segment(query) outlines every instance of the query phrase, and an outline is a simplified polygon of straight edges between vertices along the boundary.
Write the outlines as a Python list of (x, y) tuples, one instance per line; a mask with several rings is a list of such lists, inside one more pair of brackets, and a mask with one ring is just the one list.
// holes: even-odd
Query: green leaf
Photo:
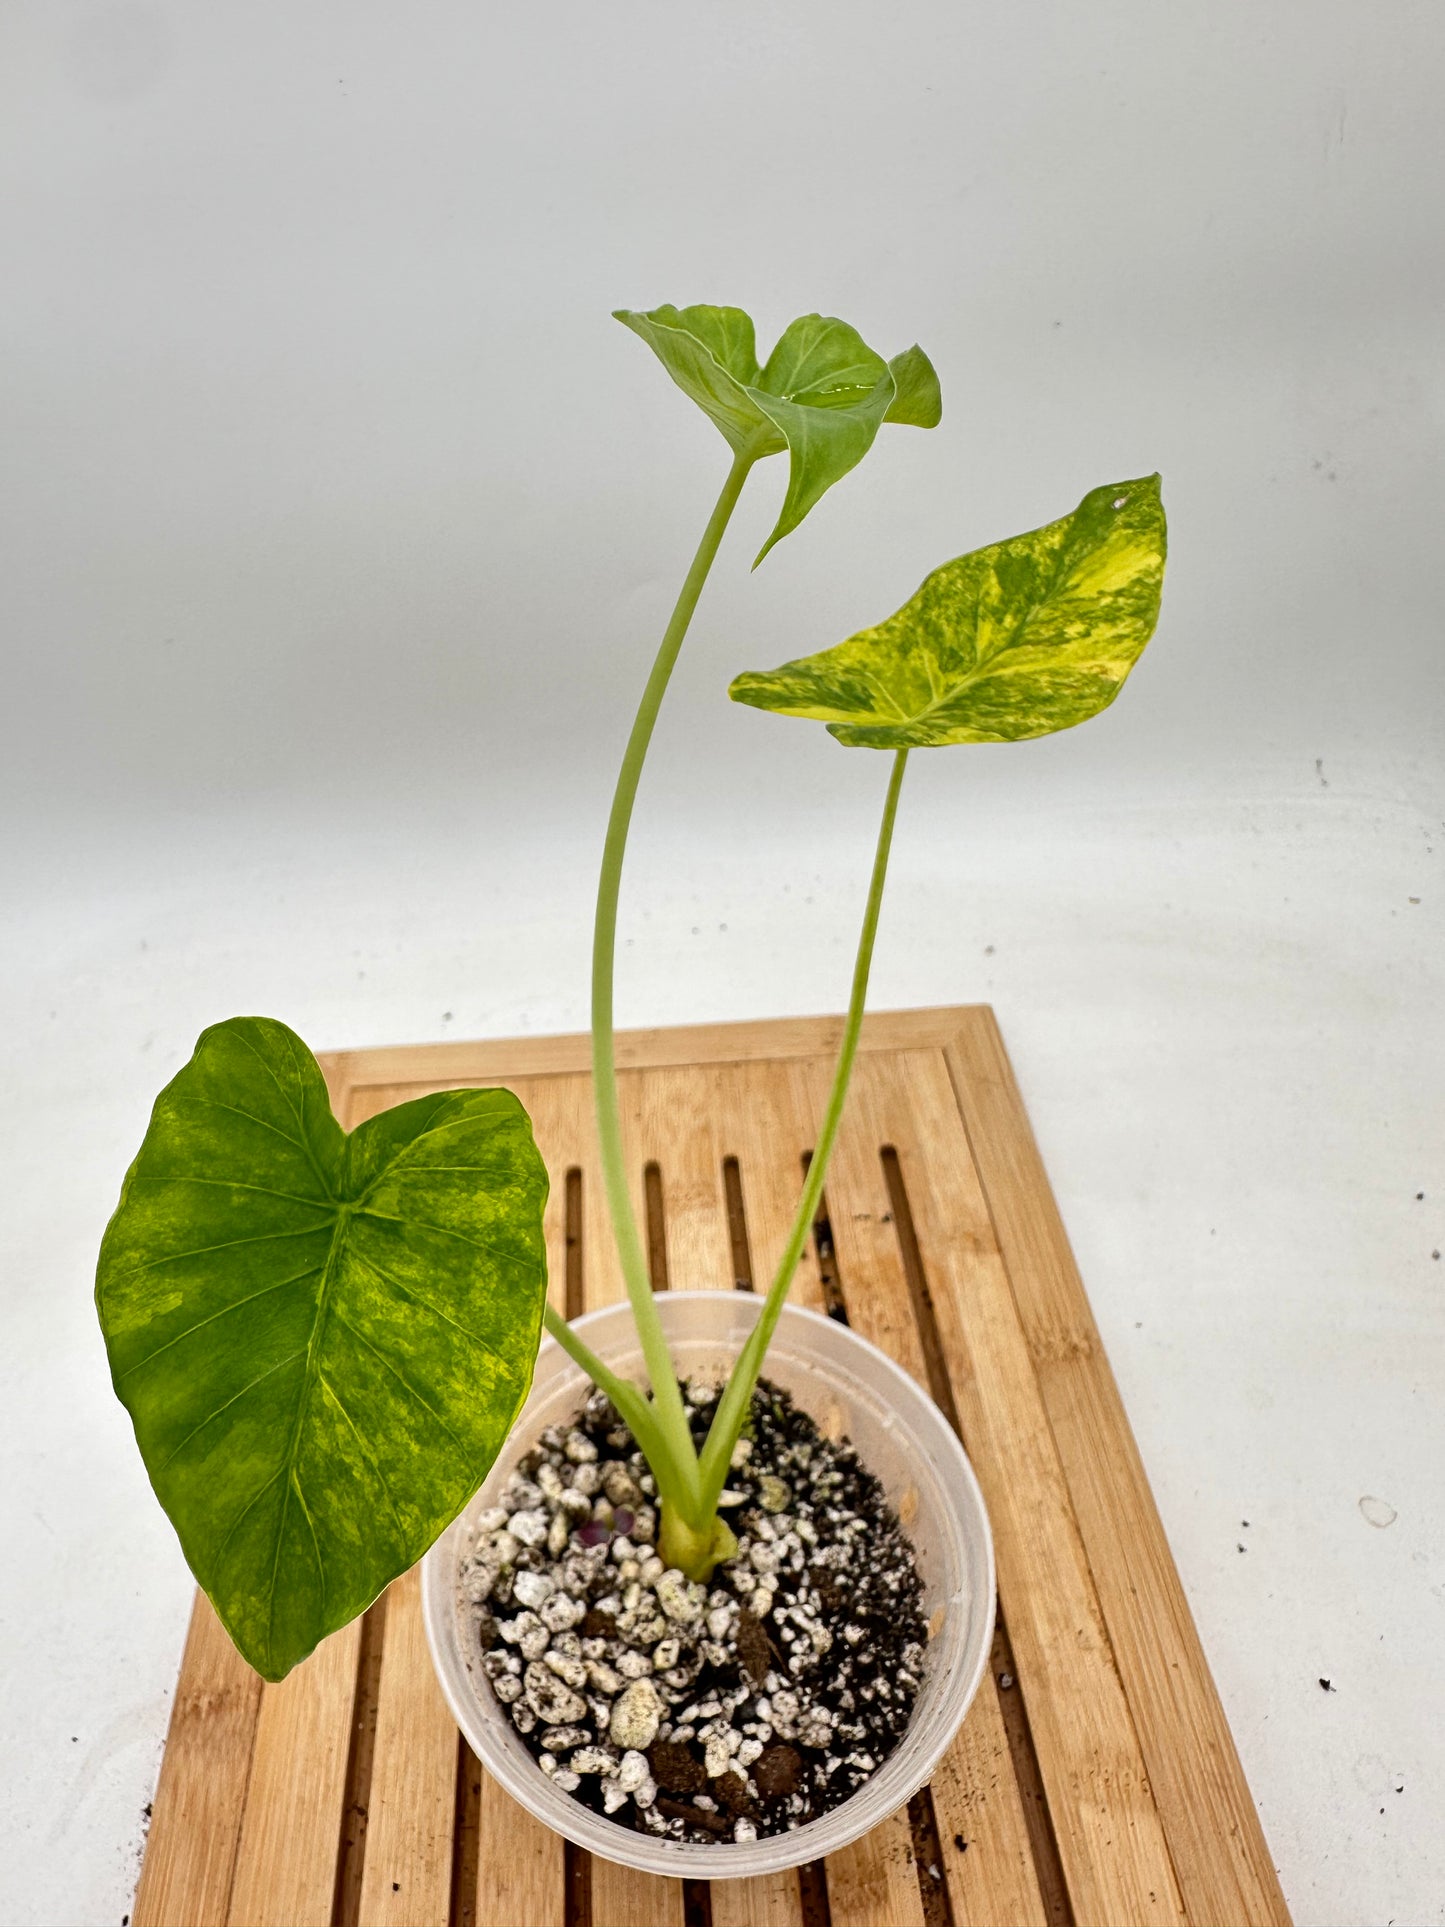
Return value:
[(921, 427), (933, 427), (942, 416), (937, 377), (921, 349), (911, 348), (887, 364), (846, 322), (814, 314), (791, 322), (761, 370), (757, 363), (753, 322), (736, 308), (666, 306), (647, 312), (615, 310), (615, 316), (650, 344), (678, 385), (709, 415), (737, 454), (751, 460), (787, 450), (790, 455), (789, 486), (777, 524), (755, 560), (754, 568), (782, 537), (794, 530), (826, 491), (863, 458), (884, 419)]
[(916, 344), (890, 360), (889, 367), (894, 377), (896, 393), (885, 417), (886, 422), (929, 428), (937, 427), (942, 417), (941, 390), (937, 374), (924, 351)]
[(828, 488), (864, 458), (896, 394), (894, 378), (887, 364), (844, 322), (812, 314), (793, 321), (778, 342), (751, 396), (785, 439), (790, 453), (789, 486), (777, 523), (754, 563), (755, 568), (778, 541), (797, 527)]
[(957, 558), (936, 570), (896, 615), (832, 648), (765, 673), (744, 673), (729, 687), (732, 699), (775, 712), (823, 720), (844, 744), (884, 748), (1009, 741), (1045, 735), (1074, 726), (1109, 706), (1153, 633), (1158, 617), (1166, 551), (1165, 522), (1158, 475), (1094, 489), (1073, 514), (1041, 529)]
[(760, 373), (755, 351), (753, 321), (742, 311), (735, 308), (695, 306), (680, 310), (668, 304), (649, 312), (617, 310), (613, 315), (650, 345), (676, 383), (707, 413), (737, 453), (750, 453), (755, 457), (780, 451), (786, 444), (747, 392)]
[(547, 1284), (542, 1225), (548, 1178), (520, 1102), (506, 1090), (456, 1090), (404, 1103), (345, 1134), (331, 1113), (319, 1066), (296, 1034), (274, 1020), (240, 1017), (204, 1031), (192, 1059), (162, 1092), (102, 1244), (95, 1295), (117, 1394), (130, 1413), (146, 1468), (195, 1574), (242, 1654), (264, 1677), (276, 1681), (418, 1559), (484, 1478), (528, 1393)]

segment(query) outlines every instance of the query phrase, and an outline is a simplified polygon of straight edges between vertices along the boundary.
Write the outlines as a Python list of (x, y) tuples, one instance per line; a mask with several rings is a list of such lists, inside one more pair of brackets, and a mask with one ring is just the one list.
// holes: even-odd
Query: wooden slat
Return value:
[[(930, 1384), (929, 1363), (916, 1317), (879, 1150), (896, 1135), (888, 1107), (893, 1093), (890, 1058), (869, 1058), (857, 1063), (829, 1174), (830, 1222), (850, 1324), (927, 1388)], [(965, 1725), (940, 1770), (945, 1811), (935, 1810), (940, 1836), (947, 1846), (960, 1831), (969, 1842), (967, 1865), (962, 1851), (945, 1851), (943, 1867), (957, 1927), (970, 1920), (1011, 1922), (1014, 1927), (1043, 1927), (1046, 1916), (1029, 1841), (1028, 1827), (993, 1680), (985, 1679)], [(813, 1100), (821, 1115), (832, 1068), (819, 1064), (813, 1070)], [(971, 1796), (967, 1830), (957, 1812), (959, 1786), (966, 1772)]]
[(519, 1805), (488, 1775), (482, 1771), (477, 1872), (473, 1919), (476, 1927), (563, 1927), (565, 1908), (563, 1843), (560, 1838)]
[[(781, 1259), (803, 1184), (803, 1154), (813, 1146), (816, 1124), (810, 1101), (807, 1066), (784, 1061), (777, 1064), (738, 1062), (724, 1067), (717, 1086), (718, 1141), (724, 1156), (736, 1157), (757, 1292), (766, 1294)], [(815, 1246), (809, 1238), (790, 1289), (790, 1300), (812, 1310), (825, 1310)]]
[(1276, 1873), (1115, 1383), (992, 1012), (961, 1009), (946, 1058), (1100, 1594), (1101, 1605), (1133, 1712), (1190, 1918), (1199, 1927), (1220, 1921), (1287, 1927), (1289, 1918)]
[(132, 1913), (133, 1927), (167, 1927), (182, 1921), (189, 1927), (226, 1927), (263, 1682), (239, 1656), (204, 1593), (197, 1591), (175, 1696), (142, 1873)]
[(1052, 1927), (1030, 1848), (1029, 1836), (993, 1680), (986, 1677), (964, 1724), (936, 1768), (930, 1787), (954, 1927)]
[(646, 1874), (594, 1856), (591, 1860), (591, 1927), (684, 1927), (684, 1893), (682, 1881)]
[(443, 1698), (430, 1661), (423, 1621), (419, 1566), (395, 1581), (388, 1591), (359, 1919), (367, 1927), (431, 1927), (447, 1918), (450, 1898), (458, 1752), (457, 1729)]
[(738, 1880), (715, 1881), (710, 1883), (711, 1927), (801, 1927), (803, 1917), (798, 1875), (794, 1869), (782, 1873)]
[(264, 1687), (229, 1916), (229, 1927), (330, 1927), (361, 1625), (356, 1621), (328, 1639), (281, 1683)]
[(719, 1136), (717, 1097), (721, 1073), (715, 1066), (683, 1069), (670, 1068), (649, 1073), (643, 1085), (638, 1137), (641, 1157), (658, 1163), (661, 1176), (670, 1288), (675, 1290), (732, 1289), (734, 1284), (722, 1169), (723, 1151)]
[[(586, 1032), (554, 1036), (467, 1041), (332, 1052), (321, 1060), (329, 1078), (352, 1089), (372, 1085), (409, 1091), (418, 1084), (434, 1089), (462, 1083), (590, 1072), (591, 1040)], [(619, 1069), (701, 1065), (754, 1061), (770, 1063), (800, 1057), (835, 1057), (845, 1021), (837, 1014), (805, 1017), (630, 1030), (616, 1035), (616, 1059)], [(913, 1048), (944, 1044), (956, 1028), (958, 1006), (868, 1014), (861, 1033), (862, 1050)], [(382, 1108), (401, 1099), (386, 1096)]]
[(1178, 1921), (1186, 1918), (1162, 1826), (1053, 1438), (942, 1054), (933, 1049), (900, 1054), (863, 1067), (876, 1131), (897, 1147), (957, 1410), (989, 1509), (997, 1550), (999, 1585), (1066, 1881), (1077, 1919), (1124, 1923)]
[(908, 1814), (904, 1809), (856, 1841), (826, 1858), (831, 1927), (924, 1927), (924, 1914)]

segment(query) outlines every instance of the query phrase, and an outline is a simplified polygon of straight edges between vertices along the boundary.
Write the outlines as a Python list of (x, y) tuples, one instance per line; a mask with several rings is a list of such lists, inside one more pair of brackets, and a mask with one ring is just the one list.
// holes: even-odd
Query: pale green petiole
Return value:
[(678, 1502), (695, 1527), (702, 1527), (711, 1508), (701, 1507), (698, 1459), (653, 1296), (648, 1267), (629, 1192), (623, 1151), (614, 1050), (613, 1013), (614, 960), (618, 898), (627, 836), (643, 764), (670, 676), (708, 573), (755, 456), (745, 451), (737, 453), (685, 580), (652, 667), (625, 750), (610, 811), (599, 880), (594, 929), (591, 1012), (594, 1089), (601, 1169), (618, 1253), (653, 1392), (649, 1415), (668, 1463), (665, 1471), (648, 1451), (655, 1474), (675, 1487)]
[(617, 1248), (653, 1394), (651, 1402), (608, 1370), (549, 1307), (546, 1327), (612, 1400), (653, 1468), (663, 1505), (663, 1553), (698, 1578), (729, 1551), (715, 1507), (763, 1362), (821, 1196), (827, 1165), (840, 1120), (859, 1038), (886, 872), (907, 750), (897, 751), (885, 801), (841, 1048), (829, 1101), (787, 1245), (758, 1321), (735, 1365), (699, 1460), (655, 1302), (647, 1263), (627, 1181), (615, 1063), (613, 1003), (617, 908), (627, 835), (645, 756), (673, 667), (754, 455), (737, 452), (662, 639), (627, 744), (613, 797), (599, 881), (593, 945), (592, 1018), (594, 1088), (601, 1168)]
[(574, 1333), (567, 1321), (549, 1303), (544, 1312), (544, 1326), (570, 1357), (612, 1401), (652, 1468), (664, 1506), (682, 1506), (690, 1510), (693, 1496), (691, 1488), (681, 1483), (671, 1455), (666, 1446), (656, 1410), (639, 1387), (619, 1377)]
[(711, 1512), (724, 1485), (732, 1454), (748, 1412), (756, 1383), (821, 1198), (828, 1161), (839, 1127), (859, 1038), (895, 819), (908, 752), (904, 747), (895, 754), (879, 833), (866, 908), (856, 958), (848, 1012), (832, 1088), (791, 1231), (760, 1316), (736, 1362), (709, 1432), (700, 1460), (702, 1505)]

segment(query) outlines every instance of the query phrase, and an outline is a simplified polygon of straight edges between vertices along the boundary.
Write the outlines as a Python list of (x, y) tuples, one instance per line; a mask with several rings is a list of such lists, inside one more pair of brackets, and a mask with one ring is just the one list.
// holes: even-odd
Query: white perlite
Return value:
[(665, 1709), (657, 1689), (650, 1678), (641, 1678), (632, 1682), (613, 1705), (609, 1730), (614, 1745), (641, 1753), (653, 1743)]
[(528, 1706), (545, 1725), (561, 1724), (570, 1725), (585, 1719), (588, 1709), (585, 1700), (572, 1690), (548, 1667), (534, 1661), (527, 1667), (524, 1679), (525, 1698)]
[(554, 1581), (546, 1574), (530, 1571), (521, 1571), (516, 1574), (513, 1585), (514, 1597), (524, 1607), (537, 1609), (556, 1591)]

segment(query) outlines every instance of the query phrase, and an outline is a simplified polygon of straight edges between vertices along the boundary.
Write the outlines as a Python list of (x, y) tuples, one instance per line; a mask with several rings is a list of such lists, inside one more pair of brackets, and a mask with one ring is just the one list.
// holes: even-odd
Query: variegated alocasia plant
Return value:
[(331, 1114), (320, 1069), (300, 1038), (272, 1019), (238, 1018), (205, 1031), (191, 1061), (163, 1091), (101, 1248), (96, 1297), (117, 1393), (130, 1412), (149, 1475), (195, 1573), (243, 1655), (275, 1680), (411, 1565), (472, 1495), (494, 1460), (528, 1390), (542, 1324), (610, 1397), (644, 1450), (659, 1487), (662, 1556), (697, 1579), (733, 1549), (716, 1501), (820, 1196), (855, 1057), (904, 767), (911, 747), (1018, 740), (1074, 726), (1111, 703), (1154, 629), (1163, 579), (1165, 527), (1157, 476), (1096, 489), (1063, 520), (943, 564), (896, 615), (829, 650), (732, 682), (734, 700), (824, 722), (842, 743), (894, 751), (835, 1078), (788, 1242), (699, 1454), (658, 1318), (623, 1161), (613, 1036), (613, 965), (622, 862), (641, 770), (670, 675), (732, 511), (755, 461), (787, 452), (789, 485), (762, 559), (866, 453), (885, 422), (932, 428), (942, 415), (937, 376), (917, 346), (885, 362), (844, 322), (811, 314), (794, 322), (760, 364), (751, 319), (738, 308), (665, 308), (619, 314), (725, 436), (734, 458), (653, 663), (625, 751), (608, 822), (594, 924), (592, 999), (594, 1081), (602, 1175), (650, 1386), (620, 1381), (545, 1303), (544, 1169), (520, 1103), (506, 1091), (454, 1091), (395, 1107), (346, 1135)]

